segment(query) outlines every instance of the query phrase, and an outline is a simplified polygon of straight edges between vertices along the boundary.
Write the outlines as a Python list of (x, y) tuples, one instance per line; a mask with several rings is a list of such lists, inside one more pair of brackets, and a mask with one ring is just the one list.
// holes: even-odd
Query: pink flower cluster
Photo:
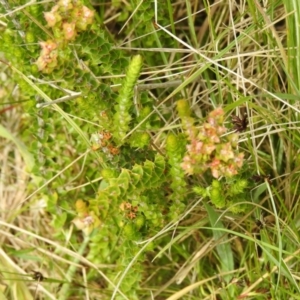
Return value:
[(57, 49), (57, 43), (54, 42), (50, 40), (49, 40), (45, 42), (44, 41), (40, 42), (41, 49), (42, 47), (41, 53), (37, 61), (36, 62), (37, 65), (39, 70), (44, 72), (45, 73), (50, 73), (57, 65), (57, 58), (58, 54)]
[(242, 167), (244, 155), (243, 153), (238, 153), (237, 148), (238, 134), (236, 133), (223, 137), (222, 136), (228, 129), (223, 125), (224, 119), (224, 112), (222, 108), (217, 108), (208, 115), (207, 121), (200, 128), (196, 128), (192, 123), (186, 120), (185, 125), (190, 143), (187, 147), (187, 152), (183, 160), (182, 167), (187, 174), (200, 174), (204, 172), (208, 169), (210, 169), (214, 178), (218, 178), (222, 176), (230, 177), (238, 173), (238, 169)]
[(51, 73), (58, 64), (58, 53), (59, 49), (69, 42), (74, 40), (79, 32), (86, 30), (88, 25), (93, 24), (94, 15), (94, 11), (83, 5), (79, 1), (65, 0), (59, 0), (55, 6), (53, 6), (50, 12), (45, 12), (44, 16), (47, 22), (48, 27), (52, 28), (55, 40), (51, 40), (40, 42), (40, 45), (42, 49), (39, 57), (36, 62), (38, 69), (44, 73)]
[(93, 23), (94, 16), (94, 12), (87, 7), (79, 3), (79, 1), (65, 0), (60, 0), (51, 10), (50, 12), (45, 12), (44, 15), (46, 20), (49, 27), (55, 27), (56, 33), (59, 29), (63, 34), (64, 39), (71, 41), (75, 39), (77, 32), (86, 30), (88, 25)]

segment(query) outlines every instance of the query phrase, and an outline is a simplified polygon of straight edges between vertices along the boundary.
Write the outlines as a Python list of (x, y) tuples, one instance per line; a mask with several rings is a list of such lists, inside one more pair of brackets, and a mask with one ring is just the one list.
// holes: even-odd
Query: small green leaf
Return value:
[(64, 225), (67, 219), (67, 213), (65, 212), (63, 212), (59, 215), (54, 216), (53, 221), (51, 222), (53, 226), (54, 227), (58, 229), (58, 228), (62, 228)]

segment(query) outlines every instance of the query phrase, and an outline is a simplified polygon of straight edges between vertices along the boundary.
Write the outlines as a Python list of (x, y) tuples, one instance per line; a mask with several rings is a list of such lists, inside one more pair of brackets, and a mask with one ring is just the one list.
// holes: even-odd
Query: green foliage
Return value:
[[(149, 161), (145, 161), (143, 165), (135, 164), (131, 170), (125, 169), (123, 168), (117, 177), (111, 177), (111, 171), (109, 176), (106, 175), (102, 184), (103, 188), (101, 188), (98, 194), (97, 201), (101, 208), (101, 218), (104, 219), (111, 213), (115, 216), (114, 212), (118, 210), (122, 202), (131, 203), (133, 206), (140, 205), (139, 212), (149, 214), (148, 205), (155, 203), (156, 200), (148, 199), (148, 190), (152, 190), (164, 185), (164, 178), (165, 162), (162, 156), (156, 155), (154, 162)], [(110, 212), (112, 208), (113, 212)], [(147, 210), (145, 206), (147, 206)]]
[[(99, 261), (108, 260), (110, 251), (118, 251), (111, 256), (108, 262), (116, 264), (121, 271), (130, 261), (139, 248), (136, 244), (130, 242), (147, 236), (163, 225), (166, 221), (161, 212), (163, 205), (162, 199), (154, 199), (153, 195), (157, 196), (157, 189), (163, 187), (166, 180), (164, 175), (165, 167), (165, 159), (161, 156), (157, 154), (154, 161), (145, 161), (143, 165), (135, 164), (131, 170), (122, 168), (118, 174), (111, 170), (103, 170), (102, 174), (105, 179), (102, 181), (101, 186), (96, 199), (89, 201), (91, 207), (99, 207), (99, 218), (103, 221), (103, 225), (97, 234), (93, 236), (89, 255), (95, 262)], [(138, 272), (139, 264), (135, 263), (135, 271), (131, 270), (127, 275), (126, 280), (122, 282), (121, 288), (123, 292), (133, 292), (142, 274)], [(117, 249), (113, 248), (118, 243)], [(118, 253), (123, 253), (119, 257)], [(143, 258), (139, 258), (140, 263)]]
[(193, 191), (200, 196), (205, 198), (208, 197), (211, 202), (216, 208), (221, 209), (227, 208), (231, 211), (235, 213), (245, 212), (249, 207), (245, 203), (239, 204), (241, 202), (250, 202), (248, 186), (249, 184), (247, 180), (236, 177), (225, 180), (213, 180), (210, 186), (206, 188), (204, 188), (197, 186), (193, 187)]
[(184, 118), (192, 116), (191, 115), (191, 111), (190, 106), (187, 100), (183, 99), (177, 101), (177, 109), (179, 117), (184, 120)]
[(139, 76), (142, 65), (142, 57), (139, 55), (137, 55), (132, 58), (127, 71), (125, 80), (122, 86), (122, 88), (116, 100), (117, 104), (115, 107), (114, 122), (114, 127), (113, 129), (114, 133), (114, 137), (118, 145), (124, 143), (123, 139), (124, 139), (126, 134), (129, 130), (129, 124), (132, 118), (130, 112), (132, 107), (133, 89), (136, 83)]
[(183, 211), (185, 207), (184, 202), (187, 196), (187, 191), (184, 171), (181, 166), (183, 158), (185, 151), (185, 141), (182, 136), (176, 136), (173, 134), (169, 134), (166, 141), (166, 148), (168, 157), (168, 161), (169, 165), (168, 173), (171, 178), (171, 183), (170, 187), (172, 191), (169, 198), (173, 201), (170, 208), (170, 219), (176, 219)]
[[(22, 8), (28, 1), (5, 1), (10, 7), (0, 7), (1, 14), (19, 9), (1, 18), (0, 37), (1, 50), (9, 64), (13, 79), (18, 85), (26, 116), (20, 126), (36, 163), (33, 167), (35, 181), (28, 184), (29, 191), (35, 194), (32, 201), (45, 200), (58, 244), (65, 244), (67, 228), (75, 228), (68, 238), (70, 248), (77, 252), (84, 237), (89, 236), (90, 240), (84, 255), (95, 265), (108, 265), (105, 274), (111, 282), (106, 282), (100, 293), (103, 298), (110, 294), (120, 279), (120, 290), (130, 299), (143, 299), (149, 288), (164, 286), (166, 294), (153, 297), (167, 298), (169, 293), (191, 284), (188, 272), (181, 284), (172, 284), (179, 268), (189, 261), (193, 262), (193, 281), (215, 276), (218, 268), (225, 272), (231, 271), (242, 261), (250, 271), (253, 263), (251, 247), (240, 246), (239, 251), (232, 250), (233, 245), (225, 242), (223, 234), (232, 224), (225, 219), (216, 221), (223, 213), (218, 214), (205, 203), (194, 205), (200, 195), (219, 210), (241, 213), (250, 211), (250, 205), (243, 203), (252, 201), (252, 208), (260, 199), (261, 191), (257, 189), (252, 200), (249, 179), (240, 169), (247, 158), (246, 172), (253, 174), (263, 166), (279, 175), (290, 160), (296, 169), (300, 161), (296, 149), (283, 155), (291, 142), (299, 140), (296, 131), (289, 131), (287, 120), (279, 120), (286, 125), (283, 132), (277, 122), (277, 111), (282, 111), (282, 102), (271, 115), (260, 103), (258, 90), (262, 78), (258, 76), (253, 93), (250, 80), (232, 80), (233, 71), (248, 77), (247, 70), (240, 70), (244, 56), (232, 58), (237, 42), (246, 55), (251, 52), (252, 38), (248, 28), (232, 41), (227, 22), (221, 32), (217, 33), (220, 22), (216, 16), (227, 15), (228, 5), (218, 5), (214, 11), (207, 9), (194, 25), (192, 15), (182, 18), (184, 4), (175, 5), (170, 1), (158, 1), (158, 23), (188, 44), (192, 40), (196, 50), (205, 45), (213, 57), (205, 62), (198, 55), (169, 49), (181, 47), (176, 40), (164, 31), (156, 28), (152, 1), (113, 1), (111, 5), (85, 1), (38, 2)], [(228, 133), (231, 112), (240, 105), (246, 105), (252, 132), (242, 132), (242, 142), (237, 132)], [(286, 84), (278, 80), (285, 75), (277, 52), (268, 58), (281, 72), (274, 73), (275, 89)], [(269, 123), (278, 125), (276, 140), (270, 129), (270, 144), (260, 139)], [(212, 294), (211, 285), (194, 291), (190, 296), (200, 300)], [(291, 176), (291, 200), (299, 196), (297, 171)], [(210, 24), (204, 38), (189, 29), (207, 25), (205, 19)], [(241, 95), (239, 83), (245, 82), (250, 94), (255, 94), (255, 98)], [(197, 253), (201, 249), (200, 269), (190, 258), (190, 253)], [(87, 270), (88, 280), (98, 280), (99, 275), (90, 266)], [(145, 86), (149, 83), (159, 83), (159, 88), (139, 89), (139, 83)], [(265, 69), (263, 64), (250, 72), (249, 78)], [(244, 231), (252, 232), (249, 218), (245, 224), (240, 224)], [(281, 133), (288, 130), (289, 140), (281, 142)], [(66, 97), (68, 101), (52, 105), (51, 101)], [(264, 17), (258, 18), (260, 31), (271, 26), (262, 26)], [(280, 203), (288, 202), (280, 193), (275, 191)], [(245, 65), (255, 66), (254, 59), (250, 55)], [(252, 51), (257, 54), (268, 48), (262, 39), (263, 48)], [(192, 2), (186, 1), (187, 11), (191, 11)], [(232, 15), (232, 21), (241, 20), (241, 16)], [(41, 108), (44, 101), (50, 102), (49, 106)], [(205, 229), (208, 223), (216, 232)], [(106, 18), (111, 9), (114, 18)], [(275, 234), (271, 243), (277, 246)], [(292, 168), (287, 167), (286, 173), (290, 175)], [(63, 259), (73, 259), (62, 253)], [(266, 183), (263, 188), (264, 195), (268, 187)], [(230, 287), (230, 298), (235, 298)], [(263, 207), (270, 208), (265, 200)], [(297, 100), (297, 95), (287, 100)], [(252, 6), (250, 12), (258, 10)], [(215, 242), (206, 245), (213, 238)]]
[(212, 202), (217, 208), (221, 208), (225, 207), (226, 203), (226, 199), (222, 189), (222, 185), (217, 180), (213, 180), (212, 185), (210, 192), (210, 199)]

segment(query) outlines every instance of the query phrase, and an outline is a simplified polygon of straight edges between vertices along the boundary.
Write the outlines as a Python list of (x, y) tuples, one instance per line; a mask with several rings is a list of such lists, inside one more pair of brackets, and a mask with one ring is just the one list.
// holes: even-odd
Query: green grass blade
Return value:
[[(218, 241), (217, 247), (216, 245), (217, 253), (218, 253), (221, 266), (221, 272), (228, 272), (234, 270), (234, 265), (233, 254), (229, 242), (226, 242), (227, 237), (224, 237), (224, 232), (216, 230), (214, 230), (213, 233), (214, 238), (217, 243)], [(204, 203), (204, 205), (208, 214), (209, 220), (212, 228), (220, 228), (224, 229), (224, 226), (220, 220), (218, 220), (219, 216), (210, 205)], [(227, 283), (230, 279), (231, 278), (227, 278)]]

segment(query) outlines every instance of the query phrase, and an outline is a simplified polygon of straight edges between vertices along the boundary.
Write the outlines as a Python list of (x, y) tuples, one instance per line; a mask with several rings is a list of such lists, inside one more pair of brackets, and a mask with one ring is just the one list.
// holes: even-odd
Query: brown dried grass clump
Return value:
[[(1, 284), (0, 295), (10, 295), (11, 299), (33, 299), (32, 294), (29, 290), (34, 289), (36, 284), (32, 285), (22, 281), (12, 280), (4, 280), (7, 278), (22, 278), (15, 274), (8, 274), (8, 272), (24, 274), (40, 268), (43, 259), (39, 250), (44, 248), (42, 242), (35, 237), (39, 236), (51, 236), (51, 232), (47, 231), (49, 218), (44, 214), (43, 208), (44, 204), (44, 200), (33, 199), (25, 200), (29, 193), (29, 186), (33, 180), (29, 168), (32, 167), (33, 160), (22, 139), (27, 137), (24, 133), (26, 130), (26, 115), (24, 114), (21, 106), (15, 103), (19, 101), (18, 89), (10, 79), (9, 69), (0, 64), (0, 101), (1, 105), (0, 110), (0, 226), (0, 246)], [(34, 232), (37, 236), (30, 234)]]

